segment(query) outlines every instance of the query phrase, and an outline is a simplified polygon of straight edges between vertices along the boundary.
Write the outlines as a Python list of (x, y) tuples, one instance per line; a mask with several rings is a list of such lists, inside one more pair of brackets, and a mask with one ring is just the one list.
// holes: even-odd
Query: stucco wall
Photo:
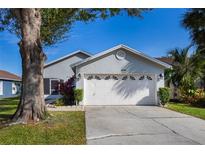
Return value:
[[(81, 74), (81, 78), (80, 79), (76, 84), (77, 88), (83, 88), (83, 74), (94, 74), (106, 73), (117, 74), (122, 72), (122, 68), (126, 70), (126, 73), (151, 73), (159, 75), (164, 73), (164, 67), (161, 66), (157, 64), (139, 56), (132, 53), (124, 50), (126, 52), (126, 56), (125, 59), (121, 60), (118, 60), (115, 55), (116, 53), (119, 49), (115, 51), (114, 51), (103, 56), (98, 59), (94, 59), (94, 60), (87, 63), (81, 65), (76, 68), (76, 74), (80, 73)], [(165, 86), (164, 85), (164, 80), (162, 79), (157, 81), (157, 88)]]
[(55, 78), (59, 79), (66, 80), (74, 75), (74, 73), (70, 66), (71, 65), (84, 59), (88, 57), (88, 56), (82, 53), (79, 53), (75, 54), (68, 58), (59, 62), (53, 64), (44, 68), (44, 78)]

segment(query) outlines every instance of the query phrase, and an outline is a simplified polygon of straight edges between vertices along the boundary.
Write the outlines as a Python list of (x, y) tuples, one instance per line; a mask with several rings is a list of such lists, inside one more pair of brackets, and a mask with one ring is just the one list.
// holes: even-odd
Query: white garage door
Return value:
[(138, 75), (140, 74), (130, 75), (101, 75), (97, 74), (95, 75), (86, 75), (84, 81), (84, 104), (87, 105), (153, 105), (157, 102), (155, 100), (156, 95), (155, 90), (156, 92), (156, 85), (154, 75)]

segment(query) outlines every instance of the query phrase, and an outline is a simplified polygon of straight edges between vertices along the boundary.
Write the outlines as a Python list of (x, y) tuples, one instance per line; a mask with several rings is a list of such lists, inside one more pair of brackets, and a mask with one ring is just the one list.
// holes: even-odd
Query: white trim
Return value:
[(96, 58), (98, 58), (115, 50), (122, 48), (127, 50), (131, 52), (144, 58), (156, 63), (166, 68), (171, 68), (171, 65), (167, 64), (149, 56), (143, 53), (129, 47), (122, 44), (121, 44), (119, 45), (118, 45), (114, 47), (99, 53), (80, 62), (75, 64), (76, 65), (71, 66), (73, 67), (78, 66), (92, 60)]
[(52, 64), (67, 58), (72, 56), (73, 55), (77, 54), (78, 53), (82, 53), (88, 56), (90, 56), (92, 55), (86, 52), (81, 50), (77, 50), (77, 51), (71, 53), (59, 58), (48, 63), (43, 66), (46, 67), (47, 67)]
[(86, 87), (85, 89), (86, 85), (85, 87), (86, 81), (85, 76), (83, 76), (83, 97), (82, 104), (83, 106), (87, 104), (84, 103), (86, 102), (85, 98), (86, 92)]
[(158, 75), (155, 73), (145, 73), (147, 72), (143, 73), (139, 73), (129, 72), (127, 73), (84, 73), (84, 78), (86, 74), (87, 75)]
[(155, 77), (155, 104), (158, 105), (158, 99), (157, 92), (158, 92), (157, 89), (158, 78), (157, 80), (158, 75), (156, 73), (154, 77)]
[(0, 81), (0, 95), (3, 95), (3, 81)]

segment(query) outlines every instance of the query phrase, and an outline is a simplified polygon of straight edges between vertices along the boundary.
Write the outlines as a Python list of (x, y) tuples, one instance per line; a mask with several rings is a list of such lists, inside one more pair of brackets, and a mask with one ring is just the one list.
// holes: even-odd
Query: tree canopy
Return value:
[(204, 48), (205, 48), (205, 9), (203, 8), (196, 8), (194, 9), (190, 9), (184, 14), (182, 22), (182, 25), (189, 30), (190, 34), (191, 37), (194, 44), (198, 46), (197, 47), (201, 49)]
[(194, 82), (193, 83), (197, 81), (201, 78), (203, 77), (203, 67), (205, 63), (205, 61), (202, 61), (201, 54), (198, 52), (197, 51), (189, 55), (190, 47), (191, 46), (181, 49), (177, 48), (170, 51), (169, 50), (169, 55), (173, 60), (173, 65), (172, 69), (166, 70), (165, 73), (165, 77), (168, 82), (169, 85), (171, 82), (177, 87), (189, 84), (190, 82)]
[[(41, 9), (42, 24), (41, 25), (41, 40), (43, 45), (45, 46), (49, 46), (57, 43), (60, 41), (64, 40), (68, 35), (68, 33), (72, 27), (73, 24), (77, 21), (81, 21), (86, 22), (93, 21), (98, 18), (105, 19), (109, 17), (116, 16), (114, 15), (126, 14), (130, 16), (142, 17), (141, 14), (144, 11), (150, 10), (148, 9), (97, 9), (99, 8), (93, 9), (76, 9), (70, 8), (68, 9)], [(14, 9), (0, 9), (0, 30), (7, 30), (15, 34), (20, 38), (21, 38), (20, 24), (18, 20), (16, 18), (13, 12)]]

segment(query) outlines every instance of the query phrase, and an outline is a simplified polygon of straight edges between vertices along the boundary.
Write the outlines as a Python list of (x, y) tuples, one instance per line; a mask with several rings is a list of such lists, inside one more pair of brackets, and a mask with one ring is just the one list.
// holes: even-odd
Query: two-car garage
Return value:
[(84, 105), (156, 105), (156, 79), (154, 74), (86, 74), (84, 77)]
[(75, 71), (77, 79), (76, 84), (76, 88), (83, 90), (83, 101), (80, 103), (83, 105), (123, 105), (157, 105), (158, 103), (157, 92), (160, 87), (164, 87), (164, 70), (170, 66), (154, 58), (148, 56), (142, 53), (123, 45), (119, 45), (96, 55), (74, 65), (73, 68)]

